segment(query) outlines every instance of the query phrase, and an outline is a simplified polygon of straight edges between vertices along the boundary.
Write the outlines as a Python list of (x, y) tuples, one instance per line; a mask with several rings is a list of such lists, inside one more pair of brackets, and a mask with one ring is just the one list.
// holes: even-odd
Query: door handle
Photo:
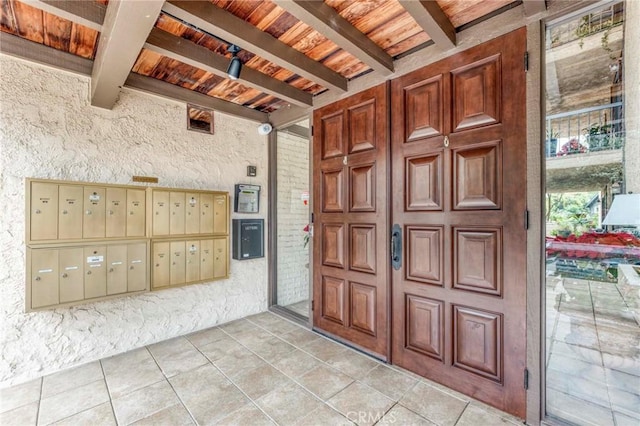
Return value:
[(392, 228), (391, 243), (391, 261), (392, 265), (395, 270), (399, 270), (402, 265), (402, 230), (399, 224), (394, 224)]

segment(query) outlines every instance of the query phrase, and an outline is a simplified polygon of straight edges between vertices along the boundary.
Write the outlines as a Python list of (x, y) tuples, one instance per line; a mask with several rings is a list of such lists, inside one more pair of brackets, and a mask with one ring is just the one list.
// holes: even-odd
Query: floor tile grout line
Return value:
[[(256, 403), (254, 399), (252, 398), (242, 389), (221, 369), (203, 353), (201, 352), (199, 348), (196, 348), (209, 362), (213, 367), (217, 370), (237, 389), (257, 408), (272, 421), (277, 425), (279, 424)], [(239, 411), (242, 407), (229, 413), (226, 415), (230, 415), (234, 412)]]
[(114, 420), (118, 425), (118, 422), (113, 404), (113, 399), (111, 394), (109, 385), (102, 360), (99, 360), (100, 365), (103, 376), (104, 382), (107, 389), (107, 394), (109, 399), (109, 403), (111, 408), (111, 411), (113, 415)]
[[(169, 378), (161, 367), (153, 353), (150, 349), (149, 346), (145, 346), (145, 348), (164, 377), (166, 381), (171, 388), (180, 403), (187, 412), (192, 420), (197, 425), (198, 423), (186, 405), (182, 400), (170, 381)], [(142, 420), (163, 410), (159, 410), (146, 416), (141, 419), (135, 421)], [(186, 371), (190, 371), (203, 366), (201, 365)], [(204, 356), (208, 363), (210, 363), (210, 360)], [(153, 384), (160, 383), (161, 382), (157, 382)], [(200, 351), (196, 347), (196, 350)], [(185, 340), (189, 340), (185, 338)]]
[(40, 389), (38, 403), (38, 407), (36, 415), (36, 425), (38, 425), (41, 423), (39, 422), (40, 416), (41, 406), (43, 398), (44, 379), (44, 375), (43, 377), (40, 377)]
[(609, 391), (609, 387), (608, 383), (609, 381), (604, 364), (604, 359), (602, 355), (602, 348), (599, 331), (596, 320), (595, 303), (594, 297), (592, 289), (592, 282), (587, 280), (588, 285), (594, 324), (595, 324), (595, 329), (596, 337), (598, 344), (598, 353), (600, 358), (601, 366), (603, 370), (605, 381), (605, 385), (607, 396), (608, 407), (611, 414), (612, 419), (615, 424), (615, 417), (613, 414), (613, 408), (611, 400), (611, 396)]
[[(303, 389), (310, 395), (324, 405), (342, 416), (346, 418), (343, 414), (337, 411), (337, 410), (311, 391), (305, 386), (297, 380), (298, 378), (291, 377), (264, 358), (252, 350), (236, 339), (231, 335), (225, 331), (228, 335), (242, 346), (256, 356), (265, 362), (270, 366), (299, 386)], [(221, 373), (239, 389), (244, 393), (236, 384), (236, 383), (216, 366), (215, 366), (215, 362), (211, 361), (217, 369), (221, 371)], [(358, 381), (358, 379), (352, 377), (347, 375), (349, 377), (353, 379), (353, 382), (341, 389), (337, 392), (332, 397), (336, 395), (345, 389), (352, 384)], [(309, 355), (321, 362), (321, 363), (342, 373), (346, 374), (331, 366), (324, 361), (320, 359), (313, 357), (313, 355), (306, 353)], [(269, 394), (276, 389), (272, 389), (264, 395), (257, 399), (259, 399)], [(300, 350), (302, 349), (288, 342), (284, 343), (288, 343), (296, 349)], [(260, 408), (255, 402), (252, 398), (245, 394), (254, 404)], [(272, 334), (269, 330), (263, 329)], [(265, 412), (262, 409), (260, 410)], [(251, 322), (254, 324), (256, 323)], [(300, 328), (304, 329), (303, 327)], [(302, 351), (305, 353), (307, 352)], [(278, 424), (277, 422), (274, 423)]]

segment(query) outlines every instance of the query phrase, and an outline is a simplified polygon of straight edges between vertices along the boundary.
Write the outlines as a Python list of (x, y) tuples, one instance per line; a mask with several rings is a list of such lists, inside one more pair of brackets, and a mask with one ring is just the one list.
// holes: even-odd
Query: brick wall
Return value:
[(277, 282), (277, 304), (284, 306), (307, 299), (309, 295), (309, 245), (304, 249), (304, 234), (303, 229), (309, 221), (310, 204), (305, 205), (301, 197), (304, 193), (309, 191), (309, 140), (283, 132), (279, 132), (277, 142)]

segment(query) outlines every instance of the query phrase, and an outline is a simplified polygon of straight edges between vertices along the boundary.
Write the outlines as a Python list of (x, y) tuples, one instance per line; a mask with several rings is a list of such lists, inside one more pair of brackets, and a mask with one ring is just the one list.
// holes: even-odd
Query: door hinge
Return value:
[(529, 228), (529, 212), (530, 211), (526, 210), (524, 212), (524, 226), (525, 230), (528, 230)]
[(529, 70), (529, 54), (527, 50), (524, 54), (524, 68), (525, 72)]
[(525, 368), (524, 371), (524, 389), (527, 390), (528, 390), (529, 386), (529, 373), (528, 369)]
[(310, 222), (313, 223), (314, 223), (314, 214), (312, 211), (311, 216)]
[(315, 304), (314, 302), (316, 301), (312, 300), (311, 303), (311, 310), (314, 311), (315, 309)]

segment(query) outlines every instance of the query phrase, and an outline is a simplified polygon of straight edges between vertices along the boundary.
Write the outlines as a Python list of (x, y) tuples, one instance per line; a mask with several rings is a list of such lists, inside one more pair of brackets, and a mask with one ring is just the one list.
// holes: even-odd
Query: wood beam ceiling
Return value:
[(121, 0), (111, 0), (108, 5), (97, 51), (91, 81), (91, 105), (111, 109), (117, 100), (120, 88), (124, 83), (161, 11), (164, 0), (127, 1)]
[(156, 79), (144, 76), (131, 72), (126, 80), (126, 87), (134, 88), (139, 90), (170, 99), (183, 101), (187, 103), (209, 108), (236, 116), (238, 116), (252, 120), (263, 122), (268, 119), (268, 115), (260, 111), (252, 109), (230, 102), (219, 99)]
[[(268, 114), (227, 101), (202, 94), (148, 77), (133, 73), (129, 73), (124, 84), (125, 87), (143, 91), (158, 96), (206, 107), (227, 114), (261, 122), (268, 121)], [(94, 64), (93, 60), (83, 58), (73, 54), (51, 48), (42, 44), (36, 43), (20, 37), (2, 32), (0, 32), (0, 52), (23, 59), (71, 72), (87, 76), (91, 75)]]
[[(153, 28), (144, 46), (147, 49), (222, 77), (228, 78), (226, 70), (231, 60), (212, 52), (207, 48), (159, 29)], [(262, 92), (268, 93), (298, 106), (312, 106), (312, 95), (274, 78), (248, 67), (244, 67), (240, 75), (239, 81)]]
[(332, 8), (322, 1), (278, 0), (271, 0), (276, 4), (299, 20), (305, 23), (382, 75), (387, 76), (392, 74), (394, 70), (393, 59), (389, 54), (351, 24)]
[(170, 0), (162, 7), (165, 12), (240, 47), (246, 49), (259, 56), (281, 66), (323, 86), (344, 93), (347, 89), (347, 80), (338, 73), (311, 59), (300, 52), (223, 9), (218, 7), (207, 1), (184, 1)]
[(60, 0), (21, 0), (25, 3), (31, 6), (73, 22), (95, 30), (101, 33), (107, 7), (94, 1)]
[(435, 45), (445, 50), (455, 47), (457, 43), (456, 32), (450, 20), (436, 2), (432, 0), (422, 0), (418, 1), (412, 0), (399, 0), (399, 2), (430, 37), (434, 41)]
[(523, 4), (525, 16), (530, 16), (546, 11), (546, 0), (523, 0)]

